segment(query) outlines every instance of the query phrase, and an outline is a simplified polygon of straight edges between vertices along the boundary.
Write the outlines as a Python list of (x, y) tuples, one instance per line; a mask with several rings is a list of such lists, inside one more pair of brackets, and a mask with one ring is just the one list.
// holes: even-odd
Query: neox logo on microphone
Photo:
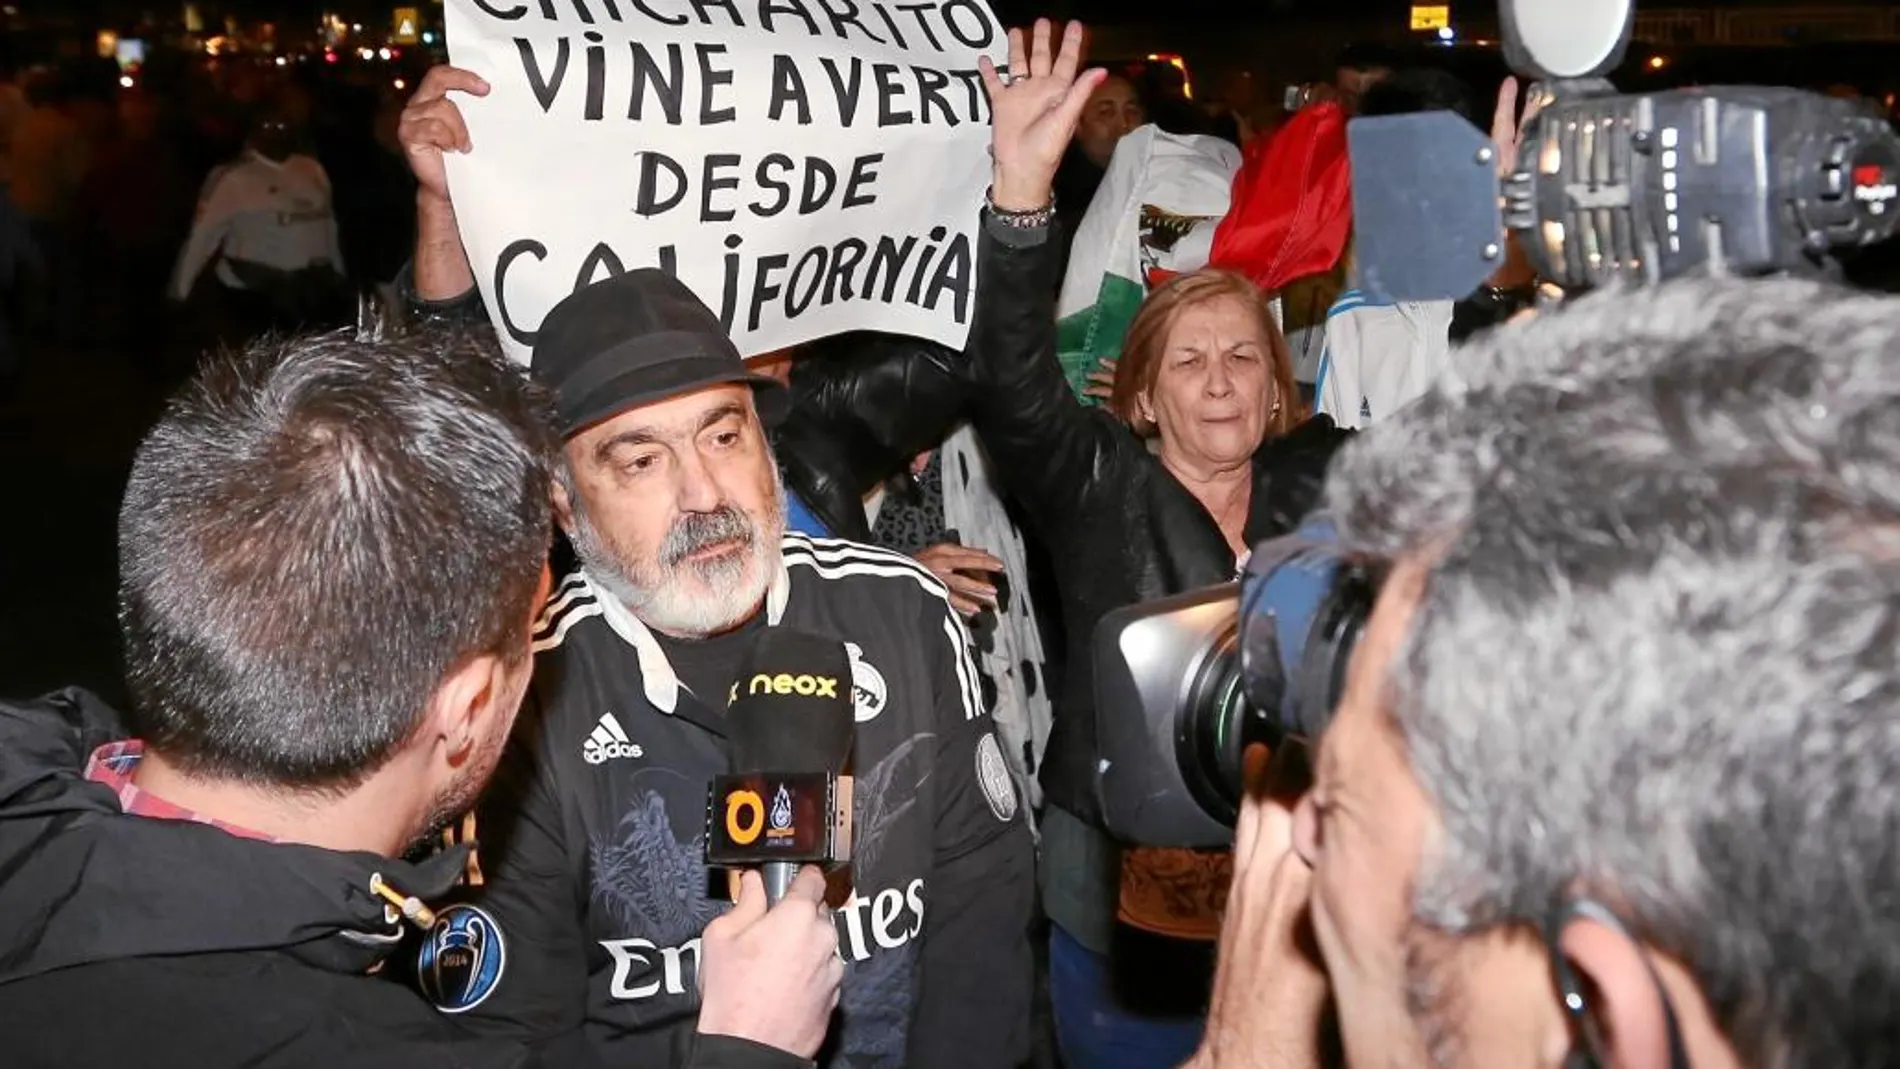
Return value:
[(729, 694), (729, 705), (737, 701), (741, 694), (838, 698), (838, 678), (811, 674), (757, 673), (741, 687), (740, 683), (734, 682)]

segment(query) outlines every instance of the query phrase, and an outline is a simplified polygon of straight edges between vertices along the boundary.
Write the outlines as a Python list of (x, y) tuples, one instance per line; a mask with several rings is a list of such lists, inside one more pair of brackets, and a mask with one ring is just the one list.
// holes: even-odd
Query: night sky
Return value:
[[(1224, 18), (1252, 22), (1268, 18), (1297, 17), (1302, 11), (1335, 15), (1341, 12), (1363, 13), (1371, 17), (1403, 17), (1408, 4), (1391, 0), (1146, 0), (990, 0), (1002, 18), (1013, 22), (1043, 14), (1107, 21), (1148, 21), (1165, 12), (1168, 17), (1201, 19)], [(366, 21), (388, 18), (399, 2), (388, 0), (198, 0), (205, 13), (227, 12), (251, 19), (290, 22), (316, 19), (320, 11), (331, 10)], [(135, 17), (137, 12), (181, 6), (183, 0), (167, 0), (162, 5), (146, 0), (12, 0), (25, 6), (47, 6), (106, 21)], [(1489, 15), (1495, 10), (1495, 0), (1466, 1), (1465, 10)], [(401, 6), (428, 6), (430, 0), (399, 0)]]
[[(1408, 0), (990, 0), (1003, 19), (1014, 24), (1042, 14), (1103, 22), (1226, 21), (1250, 24), (1306, 17), (1333, 20), (1343, 15), (1360, 16), (1372, 21), (1404, 19)], [(206, 14), (229, 12), (250, 19), (286, 22), (314, 21), (322, 10), (333, 10), (365, 22), (388, 20), (396, 6), (430, 6), (431, 0), (197, 0)], [(103, 22), (137, 18), (138, 13), (162, 8), (168, 15), (184, 2), (178, 0), (10, 0), (23, 7), (54, 9)], [(1750, 6), (1800, 7), (1852, 5), (1876, 0), (1660, 0), (1643, 6), (1647, 9), (1670, 7), (1700, 8)], [(1496, 0), (1451, 0), (1455, 16), (1488, 20), (1496, 13)]]

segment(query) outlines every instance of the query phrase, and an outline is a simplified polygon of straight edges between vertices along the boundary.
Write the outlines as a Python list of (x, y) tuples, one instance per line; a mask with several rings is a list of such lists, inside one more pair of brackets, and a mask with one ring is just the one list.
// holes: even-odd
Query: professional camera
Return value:
[(1900, 222), (1900, 140), (1886, 120), (1851, 102), (1800, 90), (1760, 87), (1706, 87), (1620, 96), (1603, 77), (1623, 61), (1633, 21), (1628, 0), (1505, 0), (1500, 8), (1506, 59), (1519, 74), (1535, 80), (1543, 106), (1523, 130), (1515, 165), (1500, 183), (1495, 146), (1469, 123), (1449, 112), (1358, 119), (1348, 125), (1359, 288), (1396, 301), (1455, 300), (1472, 293), (1503, 261), (1507, 239), (1517, 241), (1545, 281), (1567, 295), (1621, 280), (1650, 284), (1689, 274), (1830, 276), (1838, 272), (1837, 254), (1887, 240)]
[[(1515, 168), (1500, 182), (1495, 144), (1452, 112), (1355, 119), (1350, 124), (1358, 288), (1398, 301), (1451, 300), (1471, 294), (1500, 264), (1507, 240), (1518, 240), (1544, 279), (1567, 294), (1622, 279), (1650, 284), (1685, 274), (1828, 274), (1836, 252), (1889, 238), (1900, 220), (1900, 142), (1885, 122), (1843, 101), (1793, 90), (1735, 86), (1618, 96), (1601, 77), (1620, 63), (1632, 26), (1631, 4), (1614, 0), (1505, 0), (1500, 4), (1507, 60), (1545, 95), (1541, 112), (1524, 128)], [(1241, 795), (1242, 755), (1250, 745), (1318, 735), (1338, 700), (1350, 655), (1376, 595), (1383, 567), (1343, 552), (1329, 524), (1321, 519), (1255, 549), (1241, 582), (1120, 610), (1103, 618), (1094, 640), (1100, 761), (1097, 787), (1107, 828), (1121, 839), (1150, 845), (1218, 846), (1230, 841)]]
[(1384, 567), (1343, 553), (1329, 521), (1313, 518), (1294, 534), (1262, 543), (1251, 555), (1242, 581), (1110, 612), (1095, 630), (1094, 651), (1101, 765), (1098, 783), (1105, 821), (1114, 833), (1133, 842), (1179, 846), (1219, 846), (1230, 840), (1241, 797), (1243, 754), (1255, 742), (1276, 747), (1289, 738), (1312, 739), (1324, 728), (1340, 696), (1350, 655), (1373, 604)]

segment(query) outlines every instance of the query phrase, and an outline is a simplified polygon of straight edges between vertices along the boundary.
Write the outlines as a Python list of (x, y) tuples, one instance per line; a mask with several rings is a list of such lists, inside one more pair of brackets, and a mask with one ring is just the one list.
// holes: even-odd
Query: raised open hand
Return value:
[(1083, 49), (1083, 26), (1072, 20), (1065, 29), (1058, 54), (1053, 46), (1051, 22), (1039, 18), (1027, 42), (1021, 29), (1009, 31), (1009, 72), (999, 73), (987, 57), (979, 57), (979, 68), (992, 106), (993, 197), (997, 206), (1008, 211), (1031, 211), (1048, 206), (1054, 178), (1089, 97), (1107, 76), (1105, 71), (1091, 71), (1078, 75)]
[[(1492, 121), (1491, 136), (1497, 150), (1495, 164), (1497, 177), (1504, 179), (1514, 172), (1518, 164), (1524, 132), (1530, 123), (1550, 99), (1548, 88), (1533, 83), (1520, 113), (1517, 103), (1519, 84), (1515, 77), (1506, 77), (1500, 87)], [(1515, 234), (1507, 233), (1505, 260), (1487, 280), (1486, 285), (1497, 289), (1510, 290), (1532, 285), (1537, 274)]]
[(1533, 85), (1520, 115), (1517, 105), (1519, 84), (1516, 78), (1507, 76), (1499, 88), (1490, 136), (1497, 147), (1497, 173), (1500, 178), (1508, 176), (1515, 168), (1524, 131), (1531, 121), (1549, 100), (1548, 91), (1540, 85)]

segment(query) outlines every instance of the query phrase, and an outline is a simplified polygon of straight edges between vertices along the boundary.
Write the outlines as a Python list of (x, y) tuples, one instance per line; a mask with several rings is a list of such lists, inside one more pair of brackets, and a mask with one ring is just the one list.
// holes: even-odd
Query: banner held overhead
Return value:
[(878, 329), (962, 346), (974, 307), (976, 225), (989, 175), (989, 107), (976, 66), (980, 54), (1004, 62), (1008, 39), (982, 0), (827, 1), (808, 0), (446, 0), (445, 14), (451, 60), (491, 83), (486, 99), (459, 98), (474, 149), (447, 161), (462, 236), (490, 314), (512, 356), (525, 361), (545, 312), (574, 289), (623, 271), (656, 266), (677, 276), (720, 316), (743, 353), (758, 354), (851, 329)]

